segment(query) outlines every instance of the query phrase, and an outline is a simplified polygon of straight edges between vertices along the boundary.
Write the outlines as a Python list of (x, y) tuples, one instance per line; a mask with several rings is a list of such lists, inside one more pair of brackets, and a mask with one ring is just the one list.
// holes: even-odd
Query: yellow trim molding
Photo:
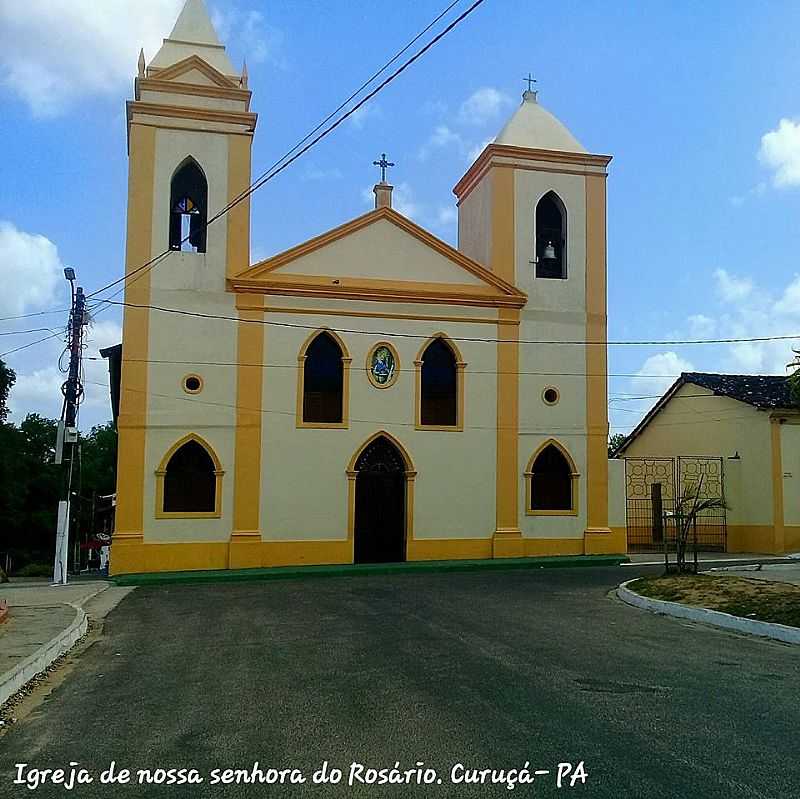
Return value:
[(770, 422), (771, 461), (772, 493), (772, 501), (774, 536), (773, 548), (775, 552), (783, 552), (785, 547), (784, 514), (784, 494), (782, 456), (781, 429), (784, 419), (771, 415)]
[[(389, 388), (395, 384), (401, 371), (399, 354), (394, 346), (389, 341), (380, 341), (372, 346), (367, 353), (366, 357), (365, 366), (366, 373), (369, 381), (372, 386), (379, 389), (385, 389)], [(385, 347), (393, 357), (395, 365), (394, 372), (386, 383), (379, 383), (374, 377), (372, 373), (372, 357), (379, 347)]]
[[(333, 329), (326, 327), (320, 327), (312, 332), (305, 340), (298, 355), (296, 410), (296, 429), (349, 429), (350, 370), (352, 359), (342, 338)], [(333, 423), (315, 422), (306, 422), (303, 417), (304, 384), (306, 353), (311, 343), (323, 332), (329, 334), (337, 343), (342, 354), (343, 375), (342, 398), (342, 421)]]
[[(162, 459), (158, 468), (155, 472), (156, 483), (155, 519), (202, 519), (221, 518), (222, 512), (222, 478), (224, 474), (221, 464), (213, 448), (200, 436), (193, 432), (184, 436), (173, 444)], [(171, 458), (179, 449), (190, 441), (194, 441), (202, 446), (210, 456), (214, 464), (215, 488), (214, 510), (205, 512), (188, 512), (184, 511), (170, 512), (164, 511), (164, 483), (168, 465)]]
[[(141, 540), (143, 535), (145, 468), (148, 378), (149, 309), (151, 273), (146, 270), (125, 285), (125, 301), (139, 307), (126, 306), (124, 310), (122, 367), (118, 432), (117, 504), (113, 542), (125, 540)], [(154, 128), (132, 125), (130, 131), (126, 260), (126, 275), (152, 258), (152, 237), (156, 132)]]
[[(579, 505), (579, 475), (575, 463), (566, 447), (554, 438), (549, 438), (540, 445), (528, 461), (524, 474), (526, 490), (526, 516), (577, 516)], [(537, 458), (545, 448), (551, 445), (558, 449), (565, 458), (570, 468), (570, 487), (571, 491), (570, 510), (555, 510), (533, 509), (533, 479), (534, 473), (533, 466)]]
[[(467, 365), (455, 343), (443, 332), (438, 332), (426, 340), (420, 348), (414, 361), (415, 373), (415, 429), (426, 431), (439, 431), (462, 432), (464, 428), (465, 404), (464, 398), (465, 386), (465, 370)], [(456, 373), (457, 420), (455, 425), (431, 425), (422, 423), (421, 414), (423, 356), (428, 347), (437, 339), (442, 339), (451, 351), (455, 359)]]
[(585, 181), (586, 225), (586, 268), (585, 285), (586, 307), (586, 341), (596, 343), (585, 346), (586, 380), (586, 476), (585, 480), (587, 524), (586, 532), (608, 532), (608, 437), (607, 364), (606, 203), (606, 181), (603, 175), (586, 175)]
[(232, 567), (246, 567), (261, 558), (248, 546), (243, 551), (238, 544), (260, 543), (260, 504), (262, 481), (262, 412), (264, 375), (261, 365), (264, 361), (266, 328), (262, 325), (252, 324), (251, 320), (260, 320), (263, 316), (263, 296), (237, 297), (237, 307), (240, 320), (237, 326), (237, 348), (239, 364), (236, 370), (237, 398), (235, 440), (234, 487), (234, 514), (232, 530), (230, 559)]

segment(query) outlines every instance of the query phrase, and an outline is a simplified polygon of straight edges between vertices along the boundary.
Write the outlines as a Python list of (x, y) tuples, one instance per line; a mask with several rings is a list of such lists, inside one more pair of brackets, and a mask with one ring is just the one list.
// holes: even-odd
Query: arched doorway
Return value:
[(398, 447), (384, 435), (379, 435), (366, 445), (355, 463), (354, 563), (400, 562), (406, 560), (406, 462)]

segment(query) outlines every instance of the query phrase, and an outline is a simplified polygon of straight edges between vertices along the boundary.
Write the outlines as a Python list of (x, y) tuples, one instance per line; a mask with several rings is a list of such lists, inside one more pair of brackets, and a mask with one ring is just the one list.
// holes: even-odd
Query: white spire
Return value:
[(557, 118), (538, 103), (538, 91), (528, 90), (523, 93), (523, 101), (495, 139), (495, 143), (541, 149), (575, 152), (586, 152), (586, 150), (567, 128)]
[(239, 76), (226, 54), (224, 45), (220, 43), (203, 0), (187, 0), (168, 38), (164, 39), (161, 47), (149, 65), (151, 67), (166, 68), (192, 55), (198, 56), (219, 71), (238, 80)]
[(187, 0), (168, 38), (174, 41), (186, 42), (198, 44), (207, 44), (219, 46), (221, 44), (208, 14), (203, 0)]

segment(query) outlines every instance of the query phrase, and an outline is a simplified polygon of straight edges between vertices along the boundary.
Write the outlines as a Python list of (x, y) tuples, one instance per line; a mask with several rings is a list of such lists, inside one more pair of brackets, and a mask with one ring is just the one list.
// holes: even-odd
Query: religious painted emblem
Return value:
[(368, 356), (367, 367), (368, 376), (373, 385), (379, 388), (386, 388), (393, 384), (397, 377), (398, 363), (396, 352), (390, 343), (379, 343), (373, 347)]

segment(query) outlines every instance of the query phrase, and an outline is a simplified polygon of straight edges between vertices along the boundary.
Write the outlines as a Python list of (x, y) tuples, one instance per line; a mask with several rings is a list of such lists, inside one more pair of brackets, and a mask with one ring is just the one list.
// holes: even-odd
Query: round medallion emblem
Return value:
[(370, 382), (377, 388), (387, 388), (395, 382), (398, 372), (398, 358), (393, 346), (386, 342), (381, 342), (373, 347), (368, 355), (367, 362), (367, 371)]

